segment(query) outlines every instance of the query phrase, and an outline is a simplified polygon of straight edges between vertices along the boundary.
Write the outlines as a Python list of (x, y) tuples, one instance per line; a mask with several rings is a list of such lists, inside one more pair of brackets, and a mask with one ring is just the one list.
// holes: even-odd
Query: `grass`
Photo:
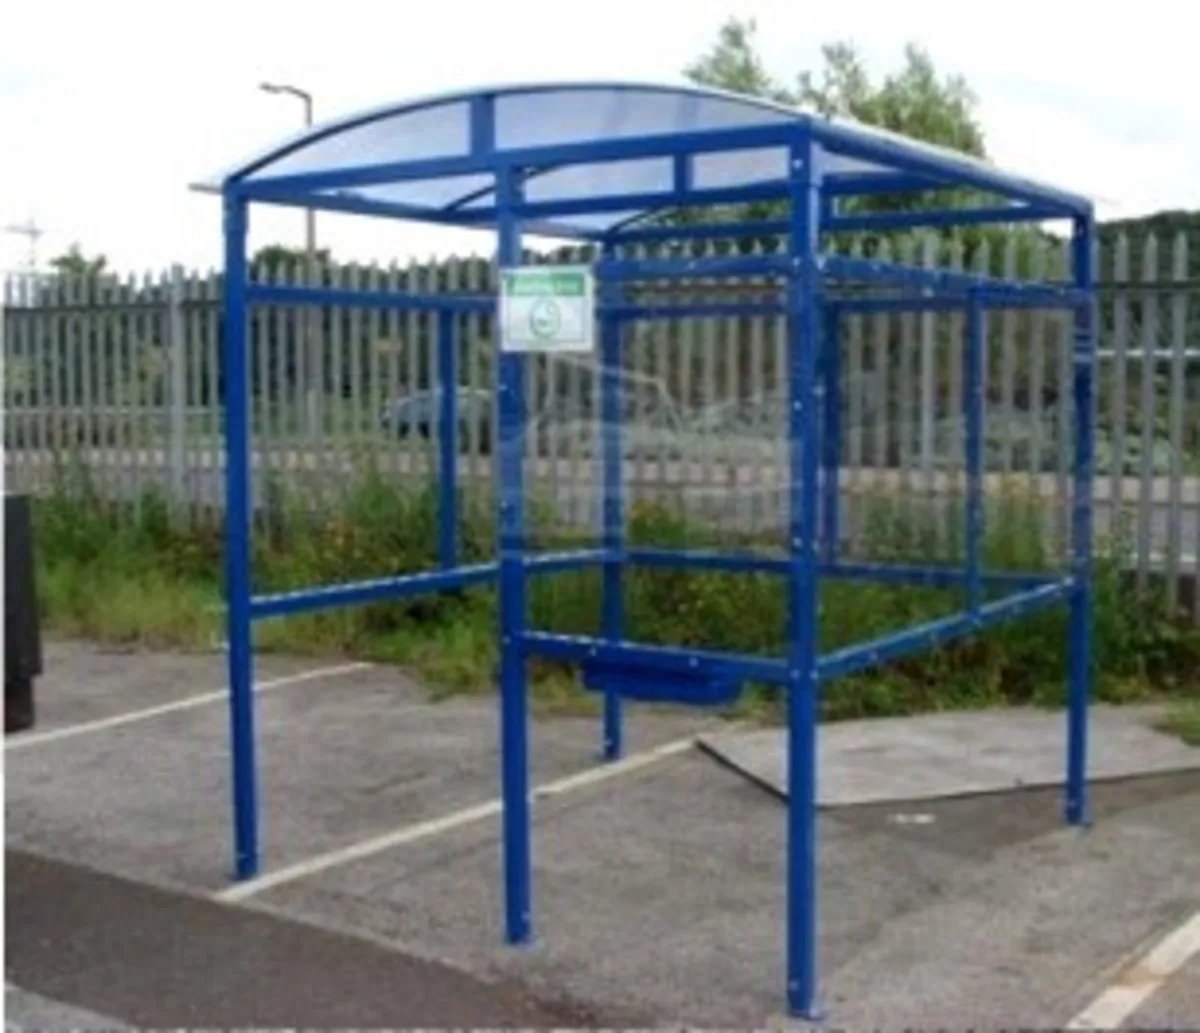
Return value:
[(1159, 725), (1160, 730), (1178, 736), (1186, 743), (1200, 748), (1200, 699), (1176, 703)]
[[(135, 511), (118, 512), (90, 492), (85, 479), (62, 485), (35, 507), (40, 595), (47, 630), (110, 641), (180, 648), (209, 648), (221, 639), (220, 530), (213, 523), (173, 521), (160, 499), (144, 497)], [(1065, 690), (1066, 610), (1057, 608), (826, 686), (822, 703), (827, 719), (1007, 704), (1060, 704)], [(338, 508), (312, 509), (280, 495), (268, 526), (257, 529), (254, 546), (254, 590), (264, 592), (417, 571), (435, 566), (435, 500), (431, 490), (408, 493), (368, 471)], [(259, 650), (358, 657), (395, 663), (411, 670), (437, 697), (494, 691), (496, 609), (494, 591), (486, 587), (451, 596), (372, 605), (264, 622), (255, 627)], [(787, 604), (782, 580), (773, 575), (630, 569), (623, 581), (626, 635), (642, 642), (779, 656), (785, 653)], [(1200, 669), (1200, 630), (1164, 611), (1160, 593), (1134, 599), (1114, 557), (1101, 557), (1096, 564), (1094, 657), (1097, 697), (1113, 702), (1193, 694)], [(825, 580), (820, 603), (821, 649), (832, 649), (951, 614), (961, 606), (958, 592), (901, 585)], [(536, 627), (567, 633), (595, 633), (602, 599), (598, 570), (535, 576), (529, 583), (529, 616)], [(1016, 495), (1003, 501), (984, 545), (988, 564), (999, 569), (1044, 569), (1048, 563), (1033, 507)], [(873, 503), (862, 559), (934, 559), (938, 542), (932, 528), (897, 503)], [(765, 539), (734, 539), (688, 522), (664, 506), (637, 506), (630, 515), (628, 539), (636, 545), (766, 548), (775, 544)], [(539, 661), (531, 665), (531, 692), (537, 707), (556, 712), (596, 709), (567, 667)], [(491, 510), (487, 499), (464, 498), (460, 545), (463, 563), (491, 556)], [(734, 711), (770, 719), (779, 717), (779, 693), (764, 686), (749, 686)], [(571, 539), (536, 507), (526, 520), (535, 547), (563, 546)]]

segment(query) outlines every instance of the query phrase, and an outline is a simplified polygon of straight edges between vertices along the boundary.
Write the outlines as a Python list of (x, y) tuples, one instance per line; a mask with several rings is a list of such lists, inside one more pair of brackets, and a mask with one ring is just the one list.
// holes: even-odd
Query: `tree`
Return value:
[(784, 104), (795, 105), (799, 99), (795, 93), (773, 79), (755, 50), (753, 38), (757, 30), (756, 22), (752, 19), (731, 18), (720, 28), (716, 42), (709, 51), (684, 70), (684, 75), (695, 83), (751, 96), (767, 98)]
[[(756, 21), (732, 18), (723, 25), (709, 50), (685, 69), (683, 74), (695, 83), (767, 99), (805, 109), (826, 117), (848, 118), (980, 158), (987, 158), (985, 135), (977, 114), (978, 99), (962, 76), (940, 74), (929, 54), (915, 43), (905, 47), (901, 67), (874, 81), (853, 44), (839, 40), (821, 47), (823, 64), (819, 71), (801, 69), (791, 87), (771, 76), (755, 48)], [(909, 210), (986, 202), (975, 191), (949, 190), (847, 199), (842, 211)], [(939, 233), (943, 246), (958, 238), (970, 257), (985, 238), (996, 244), (1005, 232), (971, 229)], [(783, 203), (760, 203), (721, 211), (717, 219), (780, 217)], [(898, 244), (905, 233), (858, 235), (864, 246), (873, 251), (883, 236)], [(694, 221), (694, 215), (671, 216), (672, 223)]]
[(877, 87), (873, 84), (852, 44), (841, 42), (822, 47), (825, 66), (819, 86), (809, 70), (799, 74), (797, 96), (801, 105), (808, 106), (826, 117), (846, 117), (981, 158), (987, 157), (983, 130), (975, 115), (978, 99), (961, 76), (939, 77), (929, 54), (913, 43), (905, 47), (903, 68), (887, 75)]
[(732, 18), (722, 26), (711, 49), (683, 71), (685, 76), (696, 83), (808, 109), (824, 116), (849, 118), (983, 158), (987, 156), (983, 131), (975, 112), (979, 101), (962, 76), (940, 76), (929, 54), (915, 43), (906, 45), (903, 66), (874, 84), (853, 44), (842, 41), (824, 45), (821, 52), (825, 64), (818, 79), (811, 70), (801, 70), (791, 88), (773, 79), (755, 49), (756, 21)]
[(74, 277), (96, 277), (103, 273), (107, 266), (107, 257), (101, 254), (89, 258), (84, 255), (78, 243), (73, 243), (66, 252), (50, 260), (51, 267), (60, 275)]

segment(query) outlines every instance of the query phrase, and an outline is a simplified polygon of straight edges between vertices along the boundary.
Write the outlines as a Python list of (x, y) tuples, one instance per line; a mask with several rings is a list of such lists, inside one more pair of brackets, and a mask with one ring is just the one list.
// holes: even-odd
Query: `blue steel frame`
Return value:
[[(1090, 202), (1077, 196), (939, 158), (925, 150), (815, 120), (511, 150), (496, 148), (493, 93), (472, 96), (469, 155), (247, 180), (253, 165), (223, 182), (225, 251), (223, 362), (226, 412), (226, 579), (236, 878), (250, 879), (260, 867), (252, 673), (254, 620), (497, 582), (499, 607), (505, 938), (516, 945), (532, 937), (526, 661), (533, 654), (583, 664), (585, 684), (604, 693), (602, 756), (611, 761), (622, 754), (622, 695), (700, 704), (725, 700), (747, 680), (776, 685), (788, 693), (787, 1002), (792, 1015), (817, 1018), (817, 726), (822, 683), (1064, 601), (1070, 609), (1065, 821), (1087, 822), (1086, 770), (1090, 653), (1094, 327), (1092, 252), (1095, 220)], [(498, 417), (497, 561), (467, 566), (457, 565), (456, 315), (495, 311), (495, 298), (273, 286), (248, 283), (245, 251), (250, 201), (495, 227), (501, 269), (520, 263), (522, 229), (573, 234), (600, 244), (598, 314), (600, 325), (603, 506), (600, 548), (529, 556), (523, 530), (524, 357), (500, 348), (495, 370)], [(354, 305), (436, 313), (440, 392), (438, 570), (423, 574), (254, 596), (249, 567), (250, 503), (245, 316), (250, 303)], [(789, 318), (789, 541), (783, 556), (625, 548), (620, 433), (621, 326), (627, 320), (781, 312)], [(967, 551), (963, 567), (840, 562), (838, 476), (841, 452), (838, 323), (846, 313), (958, 311), (966, 313), (964, 388)], [(986, 572), (982, 566), (983, 346), (986, 312), (1002, 307), (1055, 307), (1073, 311), (1074, 454), (1071, 571), (1063, 575)], [(635, 644), (623, 639), (622, 570), (640, 566), (771, 572), (787, 579), (790, 649), (779, 659)], [(1030, 283), (822, 254), (821, 236), (831, 231), (1006, 223), (1071, 219), (1073, 272), (1070, 283)], [(963, 588), (963, 612), (823, 655), (816, 636), (819, 584), (826, 577)], [(678, 174), (671, 192), (532, 203), (524, 198), (524, 179), (542, 168), (642, 156), (673, 156)], [(526, 627), (526, 576), (590, 566), (603, 570), (602, 626), (597, 637), (565, 636)], [(553, 216), (760, 200), (787, 200), (788, 218), (735, 224), (648, 228), (626, 220), (603, 232), (566, 231)], [(477, 172), (494, 176), (494, 207), (426, 209), (317, 191)], [(773, 276), (786, 288), (778, 301), (636, 303), (621, 292), (626, 281), (742, 275)], [(690, 190), (688, 160), (698, 153), (786, 145), (792, 164), (786, 181), (715, 190)], [(999, 194), (1011, 203), (964, 209), (853, 215), (837, 212), (838, 198), (952, 185)], [(765, 234), (786, 234), (784, 255), (712, 259), (619, 259), (621, 244)], [(898, 173), (826, 176), (827, 156), (834, 153), (885, 163)], [(889, 297), (833, 296), (829, 283), (881, 283), (903, 292)], [(985, 602), (984, 588), (1005, 588), (1003, 597)]]

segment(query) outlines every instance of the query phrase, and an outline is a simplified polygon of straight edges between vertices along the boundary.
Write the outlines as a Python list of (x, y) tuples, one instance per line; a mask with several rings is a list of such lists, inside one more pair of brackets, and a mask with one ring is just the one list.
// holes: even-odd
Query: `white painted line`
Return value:
[[(228, 699), (228, 689), (224, 688), (159, 705), (82, 723), (6, 739), (4, 744), (6, 753), (21, 749), (120, 727), (176, 712), (190, 709)], [(350, 673), (372, 667), (367, 661), (320, 668), (256, 682), (254, 688), (259, 693), (303, 682)]]
[[(494, 799), (437, 818), (416, 823), (344, 848), (338, 849), (225, 888), (215, 893), (214, 899), (226, 902), (240, 901), (269, 889), (396, 847), (441, 834), (501, 813), (502, 800)], [(669, 741), (649, 750), (591, 768), (534, 788), (530, 794), (531, 800), (555, 796), (631, 773), (693, 748), (694, 738)]]
[(1173, 976), (1183, 968), (1193, 956), (1200, 955), (1200, 910), (1162, 940), (1147, 953), (1122, 967), (1111, 984), (1093, 1002), (1066, 1025), (1069, 1030), (1102, 1030), (1116, 1029)]

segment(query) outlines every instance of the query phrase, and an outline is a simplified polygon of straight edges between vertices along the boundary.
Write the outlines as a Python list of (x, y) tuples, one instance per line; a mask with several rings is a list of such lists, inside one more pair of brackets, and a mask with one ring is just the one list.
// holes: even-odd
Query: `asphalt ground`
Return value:
[(538, 1002), (514, 981), (488, 983), (450, 966), (402, 954), (370, 942), (242, 908), (237, 908), (9, 850), (6, 854), (6, 916), (9, 953), (7, 980), (52, 1001), (68, 1001), (95, 1014), (118, 1016), (129, 1025), (145, 1028), (314, 1028), (517, 1025), (582, 1027), (594, 1024), (595, 1018), (584, 1010)]
[[(227, 726), (221, 657), (105, 652), (81, 644), (49, 643), (35, 731), (6, 739), (7, 980), (27, 1026), (55, 1026), (54, 1014), (84, 1013), (139, 1026), (655, 1025), (760, 1026), (781, 1021), (783, 1010), (784, 806), (778, 798), (689, 746), (687, 739), (713, 725), (687, 711), (666, 714), (630, 708), (628, 754), (647, 760), (594, 778), (599, 729), (593, 719), (539, 719), (532, 726), (531, 784), (558, 787), (534, 800), (534, 943), (518, 950), (503, 945), (499, 841), (497, 724), (494, 699), (429, 702), (419, 688), (395, 670), (263, 657), (258, 705), (265, 872), (284, 877), (231, 900)], [(1059, 1027), (1085, 1010), (1146, 949), (1200, 910), (1200, 773), (1118, 780), (1093, 787), (1093, 828), (1064, 828), (1056, 788), (830, 808), (820, 816), (820, 986), (831, 1027)], [(1200, 1024), (1192, 960), (1127, 1017), (1131, 1026)]]

